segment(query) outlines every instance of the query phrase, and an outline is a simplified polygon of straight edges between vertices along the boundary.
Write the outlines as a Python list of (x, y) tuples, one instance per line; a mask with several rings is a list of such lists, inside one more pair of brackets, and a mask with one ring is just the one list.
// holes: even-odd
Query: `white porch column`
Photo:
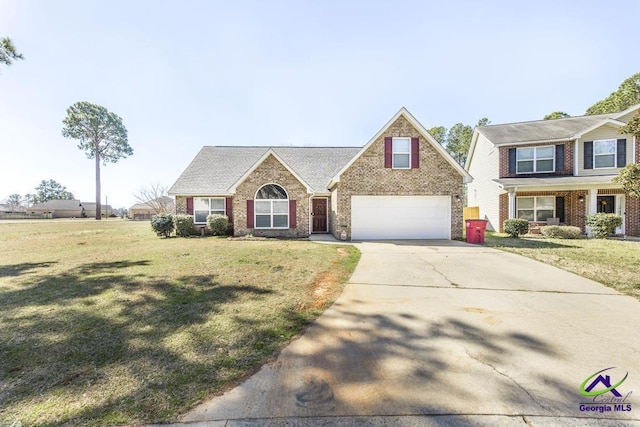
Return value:
[(513, 189), (509, 191), (508, 196), (508, 219), (512, 219), (516, 217), (516, 194), (515, 189)]
[(592, 215), (596, 213), (597, 213), (597, 189), (590, 189), (589, 192), (589, 203), (587, 213), (587, 215)]

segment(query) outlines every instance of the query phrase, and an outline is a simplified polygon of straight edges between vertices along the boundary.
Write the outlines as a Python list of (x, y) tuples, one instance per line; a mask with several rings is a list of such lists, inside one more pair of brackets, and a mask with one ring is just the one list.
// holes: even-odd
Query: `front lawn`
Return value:
[(567, 270), (596, 281), (622, 292), (640, 299), (640, 242), (603, 239), (577, 239), (573, 240), (537, 238), (511, 238), (501, 234), (493, 233), (486, 233), (484, 245), (526, 256), (551, 265)]
[(223, 392), (255, 370), (306, 326), (337, 297), (360, 257), (352, 246), (322, 245), (304, 241), (232, 241), (222, 238), (156, 238), (148, 222), (75, 220), (52, 220), (35, 223), (0, 224), (0, 425), (83, 425), (134, 424), (170, 421), (204, 399)]

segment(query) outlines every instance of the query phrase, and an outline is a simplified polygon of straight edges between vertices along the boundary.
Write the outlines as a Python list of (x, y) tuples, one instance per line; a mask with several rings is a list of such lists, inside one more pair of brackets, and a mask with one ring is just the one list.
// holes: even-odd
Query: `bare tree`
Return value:
[(168, 196), (168, 187), (159, 183), (153, 183), (142, 187), (133, 195), (139, 203), (147, 204), (156, 214), (165, 213), (169, 213), (173, 211), (173, 199)]

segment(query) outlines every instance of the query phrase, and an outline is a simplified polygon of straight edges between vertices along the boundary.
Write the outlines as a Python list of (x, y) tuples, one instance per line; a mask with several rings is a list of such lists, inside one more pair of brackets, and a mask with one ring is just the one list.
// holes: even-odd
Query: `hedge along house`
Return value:
[(168, 192), (176, 198), (176, 212), (194, 215), (195, 225), (204, 225), (209, 214), (217, 213), (227, 215), (233, 225), (234, 236), (251, 234), (256, 236), (305, 237), (312, 233), (332, 233), (336, 238), (357, 239), (450, 239), (462, 236), (462, 203), (465, 182), (471, 182), (471, 176), (462, 168), (406, 109), (402, 108), (364, 147), (227, 147), (204, 146)]

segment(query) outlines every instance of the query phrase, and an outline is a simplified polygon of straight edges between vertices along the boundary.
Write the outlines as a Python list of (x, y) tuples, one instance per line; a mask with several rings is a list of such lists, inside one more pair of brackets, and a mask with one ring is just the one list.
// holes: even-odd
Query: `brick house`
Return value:
[(465, 167), (475, 178), (467, 187), (468, 206), (479, 206), (481, 217), (489, 221), (488, 229), (502, 231), (503, 221), (509, 218), (524, 218), (529, 220), (531, 231), (539, 226), (556, 223), (576, 226), (586, 232), (585, 222), (587, 215), (599, 212), (616, 213), (622, 216), (623, 224), (616, 233), (634, 236), (640, 236), (640, 204), (638, 200), (625, 195), (620, 185), (613, 183), (612, 179), (626, 164), (640, 162), (640, 142), (632, 135), (620, 135), (617, 130), (628, 122), (640, 108), (640, 104), (619, 113), (615, 113), (487, 126), (475, 129)]
[(251, 234), (261, 236), (305, 237), (312, 233), (332, 233), (336, 238), (357, 239), (453, 239), (462, 235), (462, 203), (465, 183), (472, 181), (470, 176), (406, 109), (402, 108), (366, 145), (359, 147), (303, 147), (273, 146), (269, 147), (207, 146), (203, 148), (170, 189), (168, 194), (175, 197), (176, 212), (194, 215), (196, 225), (203, 225), (210, 213), (225, 214), (231, 219), (235, 236)]

